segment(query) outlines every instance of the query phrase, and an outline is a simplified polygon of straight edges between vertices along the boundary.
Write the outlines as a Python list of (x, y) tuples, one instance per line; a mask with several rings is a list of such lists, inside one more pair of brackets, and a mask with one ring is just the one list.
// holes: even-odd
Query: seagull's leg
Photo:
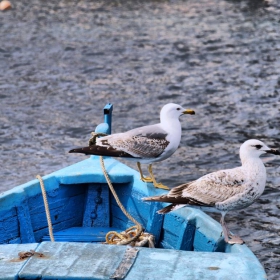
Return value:
[(148, 169), (149, 172), (153, 183), (154, 187), (168, 190), (171, 189), (161, 183), (157, 183), (152, 170), (152, 164), (149, 164)]
[(148, 177), (144, 177), (143, 174), (141, 167), (141, 166), (140, 162), (137, 162), (137, 166), (140, 174), (140, 179), (144, 182), (149, 182), (149, 183), (153, 182), (152, 178)]
[(226, 213), (223, 212), (222, 215), (220, 222), (221, 224), (224, 236), (224, 239), (227, 244), (229, 241), (228, 227), (227, 226), (224, 220), (224, 217)]
[(226, 213), (224, 212), (223, 211), (221, 219), (221, 223), (224, 235), (224, 239), (226, 243), (231, 244), (243, 244), (244, 242), (240, 237), (236, 235), (232, 235), (229, 230), (225, 222), (224, 218)]

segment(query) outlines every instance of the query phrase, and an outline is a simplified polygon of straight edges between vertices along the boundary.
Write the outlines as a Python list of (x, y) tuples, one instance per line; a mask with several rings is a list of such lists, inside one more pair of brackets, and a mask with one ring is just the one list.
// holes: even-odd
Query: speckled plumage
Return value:
[(261, 141), (252, 139), (243, 143), (240, 149), (240, 155), (242, 166), (232, 169), (222, 170), (208, 174), (192, 182), (186, 183), (174, 188), (168, 193), (162, 196), (150, 197), (145, 198), (144, 200), (171, 202), (172, 204), (158, 211), (164, 214), (182, 207), (187, 206), (197, 207), (206, 211), (221, 212), (223, 218), (228, 211), (237, 210), (245, 208), (252, 204), (264, 191), (266, 180), (266, 169), (259, 155), (266, 153), (279, 154), (280, 152), (269, 148)]
[[(107, 136), (97, 139), (96, 145), (121, 151), (125, 152), (130, 158), (134, 160), (141, 161), (154, 162), (157, 158), (161, 159), (161, 156), (167, 147), (170, 146), (170, 151), (171, 149), (173, 154), (178, 147), (177, 143), (170, 143), (167, 139), (168, 133), (168, 127), (164, 129), (164, 125), (160, 124), (156, 124), (154, 125), (146, 126), (139, 128), (134, 129), (124, 133), (120, 133)], [(175, 131), (180, 143), (181, 135), (181, 128), (177, 131)]]

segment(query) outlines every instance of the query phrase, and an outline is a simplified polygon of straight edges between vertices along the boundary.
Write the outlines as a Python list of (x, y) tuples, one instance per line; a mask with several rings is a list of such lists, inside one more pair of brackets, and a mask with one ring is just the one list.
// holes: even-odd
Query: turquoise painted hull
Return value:
[[(112, 229), (124, 230), (133, 224), (122, 214), (109, 190), (100, 165), (99, 157), (93, 156), (85, 160), (43, 177), (47, 194), (56, 242), (49, 242), (47, 221), (40, 186), (38, 180), (34, 180), (4, 193), (0, 197), (0, 279), (109, 279), (114, 273), (122, 260), (126, 250), (130, 246), (120, 246), (101, 244), (104, 240), (106, 232)], [(266, 279), (265, 271), (255, 256), (246, 245), (226, 245), (220, 236), (222, 231), (220, 224), (204, 213), (199, 210), (188, 208), (181, 209), (163, 216), (156, 213), (163, 205), (158, 203), (142, 202), (142, 197), (158, 195), (166, 191), (154, 188), (151, 184), (143, 183), (139, 178), (139, 173), (118, 161), (111, 158), (105, 158), (106, 169), (122, 203), (131, 215), (142, 224), (144, 228), (155, 236), (157, 248), (140, 248), (131, 268), (124, 279), (240, 279)], [(18, 252), (32, 250), (42, 253), (43, 257), (34, 256), (22, 260), (18, 259)]]

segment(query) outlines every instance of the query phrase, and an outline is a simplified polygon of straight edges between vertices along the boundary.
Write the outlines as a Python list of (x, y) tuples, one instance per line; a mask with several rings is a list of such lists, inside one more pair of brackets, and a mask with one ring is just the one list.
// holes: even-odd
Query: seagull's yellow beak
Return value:
[(183, 111), (183, 114), (189, 114), (194, 115), (195, 113), (195, 111), (191, 109), (185, 109), (187, 110)]

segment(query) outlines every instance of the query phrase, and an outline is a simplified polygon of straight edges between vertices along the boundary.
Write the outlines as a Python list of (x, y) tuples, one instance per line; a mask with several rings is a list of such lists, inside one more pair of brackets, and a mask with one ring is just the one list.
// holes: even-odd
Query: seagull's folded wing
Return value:
[(125, 133), (115, 134), (111, 135), (98, 139), (97, 145), (111, 149), (126, 152), (124, 153), (128, 154), (133, 157), (140, 158), (155, 158), (161, 155), (169, 144), (169, 141), (166, 140), (167, 133), (157, 125), (152, 125), (131, 130)]
[(192, 205), (196, 205), (213, 206), (218, 202), (222, 202), (235, 195), (241, 193), (243, 193), (246, 186), (245, 177), (240, 168), (233, 168), (235, 169), (223, 170), (219, 171), (208, 174), (204, 176), (193, 182), (181, 185), (173, 189), (168, 193), (167, 197), (181, 197), (181, 199), (185, 199), (191, 202), (193, 201)]
[(244, 192), (246, 186), (245, 177), (241, 170), (234, 168), (236, 169), (223, 170), (211, 173), (204, 176), (195, 181), (183, 184), (170, 190), (167, 194), (159, 196), (152, 197), (148, 197), (143, 200), (146, 200), (168, 202), (175, 204), (183, 204), (199, 206), (208, 206), (212, 207), (215, 206), (215, 203), (224, 201), (231, 197)]

